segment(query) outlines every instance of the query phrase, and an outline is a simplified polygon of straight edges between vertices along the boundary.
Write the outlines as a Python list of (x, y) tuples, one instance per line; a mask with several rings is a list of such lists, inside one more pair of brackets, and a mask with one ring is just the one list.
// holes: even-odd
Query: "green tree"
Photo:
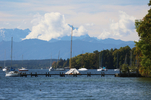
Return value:
[[(140, 58), (141, 59), (141, 63), (140, 61), (142, 67), (139, 70), (141, 75), (146, 76), (151, 76), (151, 8), (150, 10), (149, 8), (148, 13), (142, 20), (136, 20), (135, 22), (136, 30), (138, 33), (138, 35), (140, 38), (138, 42), (134, 42), (136, 43), (136, 47), (141, 51), (142, 55)], [(151, 4), (151, 0), (150, 1), (148, 5), (150, 6)]]

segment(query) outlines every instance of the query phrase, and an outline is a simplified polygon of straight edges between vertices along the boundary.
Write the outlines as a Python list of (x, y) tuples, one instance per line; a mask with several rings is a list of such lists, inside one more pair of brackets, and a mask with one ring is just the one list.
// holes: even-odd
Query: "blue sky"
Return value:
[(132, 40), (130, 41), (138, 40), (138, 38), (137, 34), (135, 30), (135, 20), (138, 19), (142, 19), (147, 13), (147, 11), (151, 8), (147, 5), (149, 1), (150, 0), (0, 0), (0, 29), (6, 28), (7, 29), (19, 28), (20, 29), (26, 29), (28, 28), (32, 31), (26, 37), (25, 39), (29, 39), (36, 38), (43, 40), (49, 41), (51, 39), (65, 36), (70, 35), (71, 31), (71, 27), (67, 25), (69, 24), (79, 28), (77, 30), (76, 28), (73, 32), (75, 36), (79, 36), (87, 34), (92, 37), (96, 37), (99, 39), (111, 38), (125, 40), (123, 41), (127, 41)]

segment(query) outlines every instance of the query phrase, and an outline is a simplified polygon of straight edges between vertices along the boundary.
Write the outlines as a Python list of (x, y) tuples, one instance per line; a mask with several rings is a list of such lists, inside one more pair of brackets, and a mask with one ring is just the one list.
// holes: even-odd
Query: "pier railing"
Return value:
[(47, 72), (44, 74), (38, 74), (37, 72), (33, 74), (33, 73), (28, 74), (24, 73), (20, 73), (20, 77), (24, 77), (31, 76), (31, 77), (36, 76), (34, 77), (42, 76), (51, 77), (53, 75), (57, 75), (61, 77), (70, 76), (68, 75), (75, 77), (79, 76), (84, 75), (88, 77), (90, 77), (94, 75), (98, 75), (102, 77), (106, 76), (107, 75), (112, 75), (116, 77), (143, 77), (139, 74), (133, 73), (129, 74), (123, 73), (109, 74), (104, 74), (106, 73), (102, 72), (98, 74), (93, 74), (90, 72), (85, 73), (87, 74), (66, 74), (62, 72), (61, 72), (58, 74), (51, 74), (48, 72), (47, 74)]
[(48, 72), (47, 74), (47, 72), (44, 74), (39, 74), (36, 72), (37, 73), (32, 73), (28, 74), (24, 73), (20, 73), (20, 77), (24, 77), (31, 76), (32, 77), (33, 76), (37, 77), (42, 75), (47, 77), (51, 77), (53, 75), (57, 75), (61, 77), (66, 77), (64, 76), (73, 75), (71, 76), (75, 77), (83, 75), (87, 75), (85, 76), (90, 77), (93, 75), (101, 75), (99, 76), (104, 77), (106, 75), (114, 75), (115, 77), (115, 74), (106, 74), (103, 72), (102, 72), (99, 74), (93, 74), (90, 72), (89, 72), (85, 74), (66, 74), (62, 72), (61, 72), (58, 74), (51, 74)]

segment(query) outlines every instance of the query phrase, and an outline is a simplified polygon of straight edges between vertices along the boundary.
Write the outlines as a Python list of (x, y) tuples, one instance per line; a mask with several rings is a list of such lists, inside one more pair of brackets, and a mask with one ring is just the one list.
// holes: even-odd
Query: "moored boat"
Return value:
[(19, 77), (20, 75), (21, 74), (17, 71), (9, 71), (11, 72), (6, 72), (6, 75), (4, 76), (9, 77)]
[(9, 77), (16, 77), (20, 76), (20, 74), (17, 70), (16, 72), (15, 69), (11, 67), (10, 71), (6, 71), (6, 75), (4, 76)]
[(29, 70), (23, 67), (22, 68), (17, 70), (22, 71), (27, 71)]
[[(17, 70), (16, 72), (14, 68), (12, 68), (12, 62), (11, 65), (10, 71), (7, 70), (6, 72), (5, 70), (6, 74), (5, 76), (8, 77), (16, 77), (20, 76), (20, 74)], [(11, 39), (11, 63), (12, 61), (12, 53), (13, 41), (13, 36)]]
[(70, 70), (65, 73), (65, 74), (70, 75), (76, 74), (80, 74), (78, 70), (75, 68), (71, 68)]
[(114, 69), (114, 71), (119, 71), (121, 69)]
[(1, 70), (4, 71), (8, 71), (8, 69), (9, 68), (5, 67)]
[(83, 68), (81, 68), (77, 70), (81, 71), (87, 71), (89, 69)]
[(53, 71), (55, 70), (51, 67), (50, 66), (49, 71)]

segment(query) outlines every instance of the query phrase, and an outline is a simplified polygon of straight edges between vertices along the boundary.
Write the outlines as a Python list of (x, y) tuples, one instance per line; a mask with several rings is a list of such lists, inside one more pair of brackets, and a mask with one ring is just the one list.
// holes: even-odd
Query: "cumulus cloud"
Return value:
[(73, 36), (79, 36), (87, 34), (89, 32), (83, 27), (85, 26), (80, 26), (77, 30), (73, 30)]
[[(43, 16), (39, 15), (40, 14), (35, 15), (33, 20), (31, 22), (34, 26), (33, 25), (31, 32), (23, 39), (39, 39), (48, 41), (52, 39), (52, 38), (57, 39), (58, 37), (69, 36), (71, 34), (71, 30), (72, 28), (65, 22), (65, 18), (63, 14), (62, 16), (61, 14), (57, 12), (53, 12), (51, 13), (47, 13)], [(87, 34), (87, 30), (82, 26), (81, 25), (78, 29), (74, 29), (73, 31), (73, 35), (76, 36), (80, 36), (86, 34)]]
[(135, 27), (135, 23), (134, 25), (135, 21), (136, 18), (132, 16), (130, 16), (124, 12), (122, 11), (118, 12), (120, 13), (120, 18), (119, 22), (114, 23), (113, 21), (112, 24), (111, 23), (110, 28), (114, 35), (126, 36), (130, 34), (130, 33), (134, 31)]
[(134, 34), (135, 32), (135, 26), (134, 22), (135, 24), (135, 19), (137, 18), (134, 17), (129, 15), (122, 11), (119, 11), (119, 15), (120, 13), (119, 17), (119, 21), (117, 22), (112, 21), (111, 25), (110, 23), (110, 27), (108, 31), (107, 33), (107, 31), (103, 31), (99, 36), (98, 38), (100, 39), (104, 39), (110, 37), (122, 37), (127, 36), (131, 34)]

